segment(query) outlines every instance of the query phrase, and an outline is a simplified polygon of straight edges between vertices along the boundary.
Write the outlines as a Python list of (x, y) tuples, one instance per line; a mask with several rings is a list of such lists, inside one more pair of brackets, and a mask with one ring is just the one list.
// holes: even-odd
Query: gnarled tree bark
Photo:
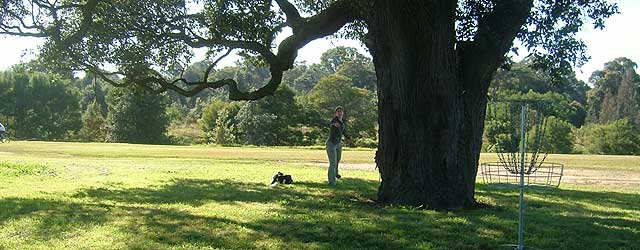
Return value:
[[(502, 62), (504, 56), (528, 15), (532, 1), (509, 1), (496, 5), (494, 11), (483, 19), (473, 42), (457, 43), (455, 28), (456, 1), (399, 1), (380, 0), (373, 4), (373, 14), (366, 19), (369, 30), (367, 45), (373, 57), (378, 79), (379, 143), (376, 161), (382, 180), (378, 194), (379, 201), (386, 204), (399, 204), (438, 209), (466, 208), (476, 205), (474, 197), (477, 167), (481, 146), (488, 87), (492, 74)], [(499, 12), (509, 10), (508, 16)], [(413, 8), (398, 8), (402, 5)]]

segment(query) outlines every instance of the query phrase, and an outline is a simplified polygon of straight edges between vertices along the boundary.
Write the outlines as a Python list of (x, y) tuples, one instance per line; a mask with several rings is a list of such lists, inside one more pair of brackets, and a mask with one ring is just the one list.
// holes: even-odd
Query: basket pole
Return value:
[(524, 250), (524, 235), (523, 237), (524, 228), (524, 171), (526, 151), (526, 132), (525, 134), (526, 126), (526, 103), (522, 101), (521, 106), (521, 134), (520, 161), (520, 181), (519, 185), (520, 189), (519, 202), (519, 218), (518, 239), (518, 243), (517, 250)]

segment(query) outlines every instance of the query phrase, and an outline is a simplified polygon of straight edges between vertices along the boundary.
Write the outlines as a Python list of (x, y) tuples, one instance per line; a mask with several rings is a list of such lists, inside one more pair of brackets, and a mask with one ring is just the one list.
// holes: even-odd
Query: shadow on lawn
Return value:
[[(517, 191), (498, 189), (479, 185), (478, 196), (494, 200), (499, 205), (483, 209), (444, 213), (404, 208), (379, 208), (369, 199), (375, 195), (378, 182), (353, 178), (343, 180), (338, 187), (329, 187), (321, 183), (297, 182), (291, 187), (270, 188), (263, 183), (250, 183), (225, 180), (177, 179), (158, 187), (124, 189), (116, 187), (88, 189), (77, 192), (73, 197), (87, 203), (77, 203), (35, 199), (0, 199), (0, 221), (3, 225), (7, 220), (37, 216), (41, 221), (37, 235), (42, 240), (61, 237), (65, 231), (76, 230), (95, 224), (111, 222), (129, 218), (120, 228), (138, 238), (128, 248), (153, 248), (162, 249), (180, 246), (209, 246), (226, 249), (439, 249), (496, 249), (501, 244), (516, 242), (517, 212)], [(638, 220), (631, 220), (640, 208), (637, 195), (611, 192), (595, 192), (564, 190), (529, 190), (527, 211), (526, 240), (533, 246), (540, 249), (630, 249), (640, 236)], [(275, 205), (258, 218), (235, 219), (218, 217), (171, 207), (181, 203), (197, 209), (212, 205), (222, 204), (239, 207), (267, 204)], [(613, 211), (601, 208), (618, 208), (623, 211)], [(273, 239), (269, 245), (264, 245), (268, 239)]]
[[(636, 250), (640, 248), (637, 243), (640, 238), (640, 203), (636, 202), (640, 199), (638, 194), (605, 191), (599, 192), (544, 188), (542, 189), (527, 189), (525, 195), (525, 237), (531, 246), (541, 249), (626, 249)], [(509, 214), (508, 218), (517, 223), (518, 215), (518, 190), (508, 190), (481, 185), (477, 193), (479, 196), (488, 197), (494, 199), (496, 204), (500, 204), (502, 212)], [(513, 227), (511, 230), (515, 236), (516, 231)]]
[[(45, 241), (63, 238), (66, 232), (76, 231), (85, 229), (89, 226), (105, 222), (110, 208), (102, 206), (89, 205), (80, 203), (65, 202), (51, 199), (37, 198), (33, 199), (17, 198), (4, 198), (0, 200), (0, 228), (4, 228), (13, 222), (17, 222), (14, 226), (17, 231), (14, 237), (19, 237), (28, 236), (31, 240)], [(18, 221), (27, 219), (23, 224)]]

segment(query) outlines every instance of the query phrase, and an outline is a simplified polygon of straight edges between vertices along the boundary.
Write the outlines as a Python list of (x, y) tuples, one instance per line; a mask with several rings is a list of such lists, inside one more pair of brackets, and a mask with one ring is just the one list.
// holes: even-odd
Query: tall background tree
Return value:
[(640, 134), (640, 77), (635, 71), (637, 64), (628, 58), (620, 57), (604, 64), (604, 69), (595, 71), (589, 79), (595, 88), (588, 91), (586, 126), (577, 131), (576, 140), (583, 153), (602, 154), (640, 154), (640, 140), (638, 134)]
[(307, 97), (309, 102), (326, 120), (321, 125), (324, 129), (329, 119), (334, 116), (334, 111), (337, 106), (342, 106), (345, 110), (345, 117), (348, 122), (348, 129), (356, 143), (360, 140), (375, 138), (376, 128), (375, 95), (363, 88), (355, 87), (352, 79), (340, 74), (331, 74), (320, 79), (311, 91)]
[(108, 130), (108, 126), (98, 101), (94, 100), (91, 104), (87, 105), (86, 111), (82, 114), (82, 119), (83, 125), (79, 133), (80, 139), (87, 141), (91, 141), (102, 142), (106, 141)]
[(80, 98), (78, 89), (74, 87), (70, 80), (66, 79), (59, 75), (54, 73), (32, 72), (29, 65), (18, 65), (8, 71), (0, 72), (0, 93), (1, 103), (0, 113), (4, 113), (6, 117), (11, 117), (12, 121), (8, 128), (16, 139), (62, 140), (73, 139), (82, 125), (81, 119)]
[(144, 143), (167, 143), (166, 132), (168, 124), (168, 120), (165, 112), (167, 100), (166, 96), (162, 95), (155, 95), (150, 93), (145, 89), (138, 86), (132, 86), (125, 88), (117, 88), (110, 91), (107, 97), (109, 105), (109, 114), (107, 120), (109, 131), (108, 140), (115, 142)]
[[(604, 19), (617, 11), (616, 6), (603, 0), (583, 1), (549, 0), (375, 0), (289, 1), (285, 0), (191, 1), (110, 1), (89, 0), (75, 2), (5, 1), (0, 18), (0, 34), (48, 37), (42, 48), (42, 58), (57, 66), (89, 71), (118, 86), (137, 84), (157, 93), (171, 89), (183, 95), (192, 96), (205, 89), (226, 87), (231, 100), (255, 100), (275, 93), (282, 81), (284, 71), (293, 68), (297, 50), (316, 39), (336, 34), (344, 27), (343, 35), (362, 39), (371, 52), (377, 80), (379, 140), (376, 162), (382, 178), (377, 199), (383, 203), (403, 204), (439, 208), (469, 207), (475, 205), (474, 192), (489, 84), (494, 72), (504, 61), (516, 37), (535, 58), (535, 66), (550, 70), (552, 78), (561, 78), (575, 63), (579, 64), (586, 59), (585, 45), (574, 35), (588, 19), (597, 27), (603, 27)], [(184, 78), (168, 79), (187, 64), (192, 54), (191, 48), (207, 48), (210, 55), (224, 56), (234, 49), (255, 65), (269, 65), (270, 80), (255, 89), (242, 89), (245, 84), (232, 79), (209, 79), (209, 75), (219, 57), (213, 57), (200, 80), (190, 81)], [(291, 27), (292, 33), (277, 45), (275, 37), (286, 27)], [(101, 65), (116, 65), (116, 71), (106, 72)], [(122, 81), (112, 81), (106, 76), (121, 75)], [(200, 8), (189, 7), (200, 3)]]
[(236, 116), (240, 138), (248, 144), (259, 145), (297, 145), (302, 137), (302, 132), (296, 129), (302, 122), (301, 114), (302, 108), (295, 102), (294, 97), (295, 94), (291, 88), (286, 85), (282, 85), (273, 96), (266, 97), (260, 100), (246, 102), (240, 109)]
[(371, 59), (359, 53), (355, 48), (340, 46), (335, 48), (330, 49), (323, 53), (320, 59), (321, 61), (321, 65), (329, 74), (338, 74), (350, 77), (354, 86), (371, 90), (375, 90), (376, 77), (373, 63), (372, 63)]
[(589, 99), (588, 114), (587, 120), (591, 122), (600, 123), (606, 123), (627, 117), (633, 123), (640, 125), (640, 112), (637, 108), (639, 104), (637, 94), (640, 87), (640, 77), (635, 70), (638, 64), (627, 58), (618, 58), (605, 64), (604, 69), (595, 71), (590, 78), (591, 83), (593, 84), (594, 88), (588, 92)]

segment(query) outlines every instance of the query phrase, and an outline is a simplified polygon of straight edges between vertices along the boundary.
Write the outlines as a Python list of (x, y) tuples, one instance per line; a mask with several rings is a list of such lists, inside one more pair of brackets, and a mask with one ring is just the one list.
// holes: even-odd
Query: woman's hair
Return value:
[(337, 106), (334, 111), (335, 112), (337, 112), (339, 110), (345, 111), (344, 110), (342, 106)]

